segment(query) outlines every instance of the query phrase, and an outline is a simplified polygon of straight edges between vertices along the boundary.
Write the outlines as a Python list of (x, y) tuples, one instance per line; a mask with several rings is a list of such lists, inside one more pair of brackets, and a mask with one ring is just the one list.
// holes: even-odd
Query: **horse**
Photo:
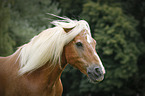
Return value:
[(63, 88), (61, 81), (61, 75), (66, 66), (69, 64), (78, 69), (90, 79), (90, 81), (95, 83), (103, 80), (105, 72), (105, 69), (95, 49), (96, 41), (92, 38), (89, 25), (85, 20), (72, 20), (68, 18), (65, 18), (65, 20), (55, 20), (51, 22), (51, 23), (55, 25), (54, 27), (46, 29), (39, 34), (33, 37), (28, 43), (23, 45), (16, 50), (16, 52), (9, 56), (5, 57), (0, 57), (0, 96), (62, 96)]

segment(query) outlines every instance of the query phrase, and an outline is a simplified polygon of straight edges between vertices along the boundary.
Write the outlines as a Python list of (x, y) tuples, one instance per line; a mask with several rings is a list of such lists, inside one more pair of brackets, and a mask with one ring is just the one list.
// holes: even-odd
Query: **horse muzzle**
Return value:
[(87, 68), (87, 71), (88, 77), (90, 80), (90, 81), (94, 83), (102, 81), (104, 78), (104, 74), (101, 67), (97, 66), (91, 66)]

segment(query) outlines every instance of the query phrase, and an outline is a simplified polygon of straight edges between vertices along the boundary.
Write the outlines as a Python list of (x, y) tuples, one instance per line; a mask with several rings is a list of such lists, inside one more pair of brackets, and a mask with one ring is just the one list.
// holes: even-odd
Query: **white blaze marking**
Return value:
[(91, 39), (90, 35), (87, 34), (87, 42), (90, 44), (92, 41), (92, 37)]
[(95, 51), (94, 53), (98, 59), (98, 60), (103, 72), (104, 75), (105, 73), (105, 69), (97, 53)]
[[(94, 50), (94, 53), (97, 58), (98, 58), (99, 63), (104, 75), (105, 74), (105, 69), (99, 57), (95, 50)], [(87, 41), (89, 44), (94, 41), (93, 40), (92, 37), (89, 34), (86, 34), (86, 37), (87, 37)], [(85, 32), (86, 33), (86, 32)], [(92, 46), (91, 46), (92, 47)], [(92, 48), (93, 49), (93, 48)]]

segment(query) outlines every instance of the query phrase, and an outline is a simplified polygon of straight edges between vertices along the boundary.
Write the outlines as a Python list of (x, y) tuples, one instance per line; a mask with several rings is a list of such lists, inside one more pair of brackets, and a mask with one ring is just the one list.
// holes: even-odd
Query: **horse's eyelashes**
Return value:
[(78, 42), (76, 43), (77, 47), (83, 47), (83, 44), (80, 42)]

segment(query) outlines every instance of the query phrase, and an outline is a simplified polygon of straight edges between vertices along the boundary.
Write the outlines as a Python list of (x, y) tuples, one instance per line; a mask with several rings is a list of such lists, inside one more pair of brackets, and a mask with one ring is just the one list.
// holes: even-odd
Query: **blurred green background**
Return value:
[(106, 70), (105, 78), (102, 82), (95, 84), (90, 83), (86, 76), (83, 75), (80, 71), (75, 69), (69, 65), (67, 66), (62, 75), (62, 82), (64, 87), (63, 96), (145, 96), (145, 43), (145, 0), (0, 0), (0, 56), (7, 56), (13, 53), (17, 48), (27, 42), (35, 35), (39, 34), (43, 30), (51, 27), (50, 22), (57, 19), (45, 13), (52, 13), (57, 15), (64, 16), (74, 19), (80, 20), (82, 19), (87, 20), (91, 28), (92, 35), (97, 42), (96, 49), (103, 63)]

